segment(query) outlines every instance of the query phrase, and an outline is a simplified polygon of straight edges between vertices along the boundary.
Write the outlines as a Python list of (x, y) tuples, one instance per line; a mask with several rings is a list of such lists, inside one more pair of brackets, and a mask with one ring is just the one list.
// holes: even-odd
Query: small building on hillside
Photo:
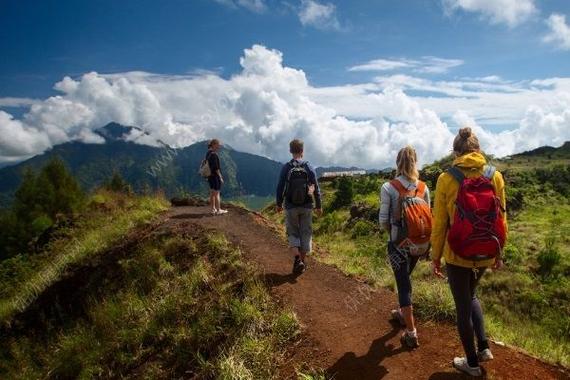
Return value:
[(363, 175), (367, 174), (365, 170), (351, 170), (347, 171), (335, 171), (323, 172), (318, 180), (322, 182), (331, 181), (335, 179), (335, 178), (342, 177), (354, 177)]

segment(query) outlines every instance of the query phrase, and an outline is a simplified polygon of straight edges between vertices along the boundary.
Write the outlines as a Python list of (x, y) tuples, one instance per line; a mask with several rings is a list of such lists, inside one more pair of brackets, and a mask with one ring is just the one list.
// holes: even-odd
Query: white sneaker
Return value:
[(453, 367), (462, 372), (471, 376), (478, 377), (478, 376), (482, 376), (482, 371), (480, 367), (479, 366), (475, 367), (470, 367), (465, 357), (455, 357), (453, 360)]
[(218, 214), (218, 210), (214, 209), (215, 210), (211, 210), (211, 215), (213, 215), (214, 216)]
[(494, 359), (494, 357), (490, 349), (484, 349), (484, 350), (477, 353), (478, 359), (481, 362), (489, 361)]
[(228, 213), (228, 210), (220, 209), (218, 211), (217, 209), (217, 214), (220, 215)]

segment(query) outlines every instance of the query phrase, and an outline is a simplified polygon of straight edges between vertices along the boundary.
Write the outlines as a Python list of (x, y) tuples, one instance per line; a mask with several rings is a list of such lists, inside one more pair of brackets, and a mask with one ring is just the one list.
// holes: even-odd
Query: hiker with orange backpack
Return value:
[(425, 183), (419, 180), (419, 173), (417, 169), (417, 155), (413, 147), (407, 146), (400, 150), (397, 156), (397, 171), (395, 179), (384, 184), (381, 189), (381, 204), (379, 214), (379, 224), (389, 234), (388, 251), (388, 257), (395, 276), (398, 293), (399, 308), (391, 311), (392, 318), (407, 330), (401, 336), (401, 343), (409, 348), (419, 348), (418, 334), (415, 325), (411, 296), (412, 288), (410, 276), (420, 257), (425, 256), (429, 253), (432, 221), (429, 190)]
[[(501, 253), (505, 243), (507, 231), (505, 189), (503, 177), (493, 166), (489, 165), (480, 150), (479, 141), (470, 128), (462, 128), (454, 139), (453, 148), (456, 157), (451, 168), (439, 176), (436, 187), (434, 211), (434, 224), (431, 241), (432, 245), (432, 268), (434, 275), (444, 279), (441, 267), (441, 257), (445, 259), (448, 281), (454, 300), (456, 308), (458, 331), (466, 356), (453, 358), (453, 366), (460, 371), (472, 376), (480, 376), (482, 372), (479, 363), (493, 359), (485, 332), (482, 309), (476, 294), (476, 287), (488, 266), (499, 270), (503, 265)], [(477, 338), (477, 350), (473, 341)]]

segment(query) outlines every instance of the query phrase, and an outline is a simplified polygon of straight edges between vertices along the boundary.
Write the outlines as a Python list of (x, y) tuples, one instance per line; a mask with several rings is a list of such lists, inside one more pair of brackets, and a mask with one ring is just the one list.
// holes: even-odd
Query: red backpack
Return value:
[(405, 188), (399, 180), (396, 179), (389, 182), (399, 192), (398, 206), (394, 214), (395, 223), (398, 228), (397, 240), (394, 242), (398, 248), (408, 249), (412, 256), (423, 255), (428, 250), (432, 227), (432, 216), (430, 206), (424, 199), (426, 188), (425, 182), (418, 181), (417, 187), (411, 191)]
[(506, 230), (504, 220), (501, 216), (502, 209), (500, 201), (495, 192), (492, 181), (496, 169), (492, 166), (485, 166), (483, 175), (475, 178), (466, 178), (462, 171), (457, 167), (453, 167), (447, 170), (459, 183), (459, 188), (455, 204), (456, 208), (453, 221), (448, 234), (448, 242), (452, 251), (462, 258), (475, 261), (490, 259), (500, 257), (506, 240)]

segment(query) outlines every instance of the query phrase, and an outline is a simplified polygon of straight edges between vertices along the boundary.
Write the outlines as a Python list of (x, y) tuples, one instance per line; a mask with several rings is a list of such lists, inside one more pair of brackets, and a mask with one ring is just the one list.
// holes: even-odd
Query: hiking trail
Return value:
[[(462, 356), (463, 352), (454, 324), (417, 321), (421, 348), (411, 351), (403, 348), (400, 342), (401, 328), (389, 321), (391, 309), (395, 307), (397, 300), (395, 294), (386, 289), (373, 289), (364, 283), (346, 275), (336, 268), (308, 258), (308, 270), (298, 277), (291, 274), (292, 261), (285, 242), (271, 223), (260, 215), (237, 207), (228, 206), (230, 213), (222, 216), (211, 216), (208, 207), (194, 207), (186, 206), (173, 208), (166, 214), (165, 227), (190, 228), (195, 224), (222, 233), (233, 243), (241, 248), (246, 259), (258, 269), (259, 275), (279, 302), (291, 308), (296, 314), (302, 326), (301, 340), (289, 355), (281, 371), (281, 378), (296, 378), (294, 368), (300, 363), (307, 363), (312, 367), (326, 370), (327, 378), (363, 380), (392, 379), (426, 379), (435, 380), (470, 379), (452, 368), (451, 363), (454, 356)], [(483, 378), (524, 380), (531, 379), (570, 379), (570, 372), (547, 364), (516, 350), (491, 343), (491, 348), (495, 357), (494, 361), (483, 363), (484, 373)]]

